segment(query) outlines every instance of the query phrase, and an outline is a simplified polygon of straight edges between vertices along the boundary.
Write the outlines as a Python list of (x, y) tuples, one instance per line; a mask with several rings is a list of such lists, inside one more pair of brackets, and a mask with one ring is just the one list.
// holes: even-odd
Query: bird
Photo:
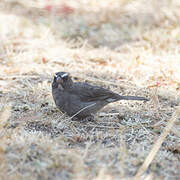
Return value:
[(52, 95), (55, 103), (57, 107), (61, 112), (65, 113), (69, 116), (70, 116), (72, 120), (87, 121), (94, 121), (94, 115), (101, 109), (108, 104), (111, 103), (121, 100), (132, 100), (142, 101), (146, 101), (150, 100), (144, 97), (130, 96), (123, 96), (113, 92), (111, 90), (103, 88), (104, 87), (96, 86), (92, 85), (85, 82), (73, 82), (72, 78), (68, 72), (56, 72), (53, 79), (52, 86)]

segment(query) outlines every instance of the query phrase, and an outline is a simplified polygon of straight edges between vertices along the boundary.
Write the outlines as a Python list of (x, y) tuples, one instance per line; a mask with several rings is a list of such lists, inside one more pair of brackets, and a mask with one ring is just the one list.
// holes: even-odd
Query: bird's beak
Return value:
[(58, 84), (61, 84), (62, 82), (62, 78), (61, 77), (57, 77), (57, 80), (56, 80)]

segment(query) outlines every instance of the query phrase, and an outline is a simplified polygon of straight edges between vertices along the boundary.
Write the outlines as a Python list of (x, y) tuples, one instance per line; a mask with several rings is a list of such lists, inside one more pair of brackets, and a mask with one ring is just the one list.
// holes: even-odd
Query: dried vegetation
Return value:
[[(176, 108), (180, 101), (180, 4), (179, 0), (163, 0), (159, 1), (153, 0), (128, 0), (98, 0), (71, 0), (67, 1), (61, 0), (2, 0), (0, 4), (0, 116), (0, 179), (92, 179), (96, 180), (131, 179), (178, 179), (180, 167), (180, 135), (179, 112)], [(152, 100), (146, 103), (138, 102), (119, 102), (108, 105), (96, 116), (96, 122), (83, 123), (70, 121), (68, 117), (57, 110), (52, 100), (51, 91), (51, 82), (53, 73), (59, 71), (69, 71), (75, 80), (88, 82), (110, 88), (114, 91), (123, 94), (147, 96)]]

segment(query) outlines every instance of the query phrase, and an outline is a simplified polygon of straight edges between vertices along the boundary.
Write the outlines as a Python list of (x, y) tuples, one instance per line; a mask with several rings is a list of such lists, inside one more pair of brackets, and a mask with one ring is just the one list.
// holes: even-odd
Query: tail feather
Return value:
[(144, 97), (132, 96), (119, 96), (119, 99), (122, 100), (131, 100), (144, 101), (148, 101), (150, 100)]

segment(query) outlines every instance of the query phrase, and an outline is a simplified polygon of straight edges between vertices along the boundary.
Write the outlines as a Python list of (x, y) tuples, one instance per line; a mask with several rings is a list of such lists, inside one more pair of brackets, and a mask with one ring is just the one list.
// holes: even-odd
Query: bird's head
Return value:
[(58, 72), (54, 74), (54, 77), (52, 85), (53, 87), (57, 87), (60, 86), (64, 89), (70, 87), (73, 83), (73, 82), (69, 74), (70, 73), (64, 72)]

